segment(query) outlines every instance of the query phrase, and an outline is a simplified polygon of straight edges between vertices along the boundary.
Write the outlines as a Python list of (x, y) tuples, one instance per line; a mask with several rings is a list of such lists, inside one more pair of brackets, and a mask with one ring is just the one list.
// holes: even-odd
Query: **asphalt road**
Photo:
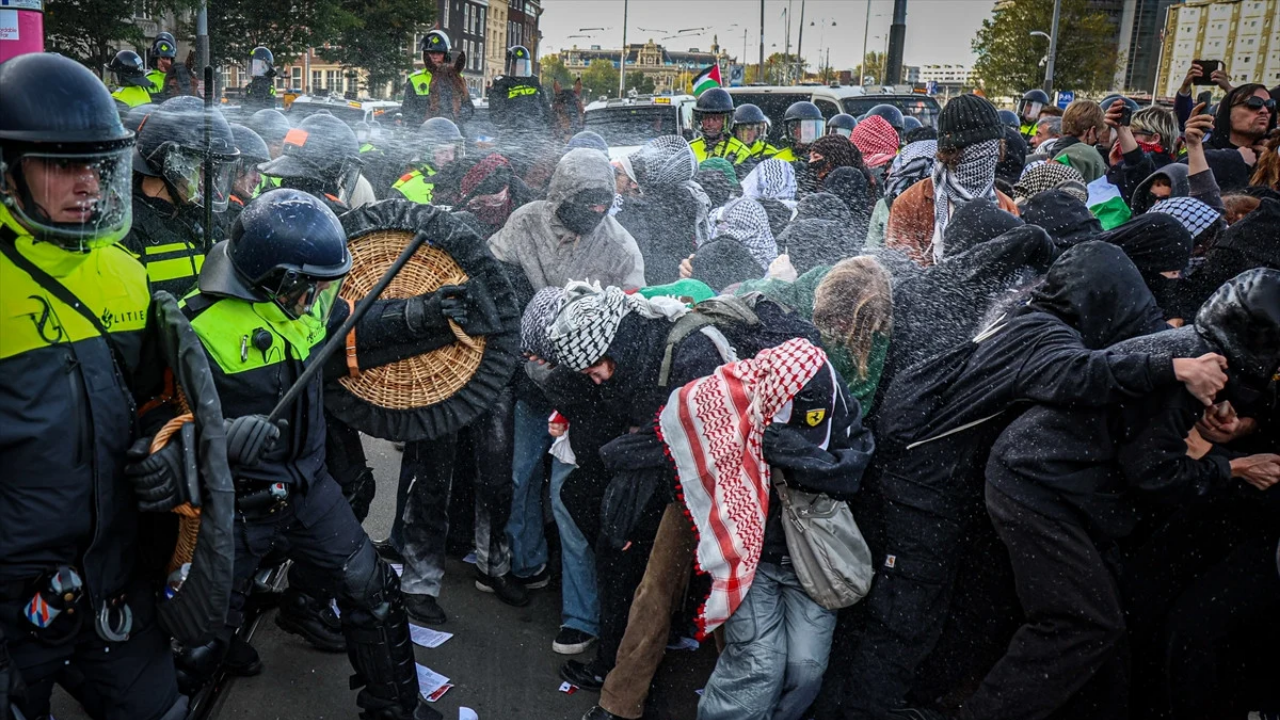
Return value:
[[(558, 583), (532, 593), (532, 602), (526, 608), (513, 608), (474, 588), (474, 567), (455, 557), (449, 559), (440, 602), (450, 619), (437, 629), (453, 633), (453, 637), (435, 649), (415, 647), (418, 662), (445, 676), (455, 686), (434, 704), (448, 720), (459, 718), (459, 708), (471, 708), (481, 720), (577, 720), (596, 702), (597, 694), (580, 690), (570, 696), (559, 691), (558, 667), (566, 658), (550, 650), (561, 617)], [(311, 649), (303, 641), (276, 628), (271, 610), (260, 624), (253, 641), (266, 667), (260, 676), (233, 680), (212, 716), (218, 720), (321, 720), (356, 717), (355, 692), (347, 689), (351, 669), (345, 655), (324, 653)], [(695, 717), (697, 694), (714, 664), (714, 649), (705, 646), (696, 652), (670, 652), (657, 678), (648, 716), (654, 720), (690, 720)], [(372, 539), (383, 539), (390, 531), (401, 455), (388, 442), (366, 439), (366, 448), (379, 488), (365, 527)], [(60, 720), (74, 720), (85, 717), (72, 702), (63, 697), (54, 705), (54, 716)]]

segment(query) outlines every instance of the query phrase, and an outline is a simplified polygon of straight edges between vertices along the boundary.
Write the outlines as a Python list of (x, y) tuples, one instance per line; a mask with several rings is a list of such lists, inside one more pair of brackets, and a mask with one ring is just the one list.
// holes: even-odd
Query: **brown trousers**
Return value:
[(663, 658), (669, 634), (671, 612), (680, 602), (686, 589), (696, 546), (696, 537), (680, 503), (676, 502), (667, 506), (662, 517), (644, 575), (636, 590), (628, 617), (627, 627), (617, 653), (616, 664), (605, 680), (601, 694), (600, 707), (617, 716), (634, 720), (641, 718), (652, 680)]

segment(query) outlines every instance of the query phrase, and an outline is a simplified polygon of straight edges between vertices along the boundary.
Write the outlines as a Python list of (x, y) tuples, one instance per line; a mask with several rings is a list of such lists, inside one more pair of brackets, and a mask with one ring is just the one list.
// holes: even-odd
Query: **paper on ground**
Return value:
[(459, 720), (478, 720), (478, 714), (470, 708), (466, 707), (459, 707)]
[(438, 647), (451, 638), (453, 634), (411, 624), (410, 625), (410, 632), (413, 643), (428, 648), (434, 648)]
[(477, 559), (474, 551), (467, 554), (463, 559), (464, 563), (473, 564), (473, 565), (477, 564)]
[(434, 693), (449, 682), (448, 678), (420, 664), (415, 662), (420, 691), (424, 698), (428, 698)]
[(390, 566), (397, 575), (398, 576), (403, 576), (403, 565), (398, 563), (389, 563)]

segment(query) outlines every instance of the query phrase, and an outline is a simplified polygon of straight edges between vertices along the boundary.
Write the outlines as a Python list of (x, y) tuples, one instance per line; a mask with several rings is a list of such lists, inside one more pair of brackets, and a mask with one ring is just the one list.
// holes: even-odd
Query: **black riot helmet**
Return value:
[(507, 75), (511, 77), (533, 77), (533, 63), (531, 54), (527, 48), (519, 44), (508, 49), (506, 57), (507, 65)]
[[(146, 117), (139, 130), (133, 161), (133, 171), (139, 175), (163, 179), (174, 203), (204, 206), (203, 187), (203, 173), (206, 157), (212, 159), (214, 170), (212, 207), (215, 212), (222, 212), (227, 206), (234, 163), (238, 156), (230, 126), (218, 110), (207, 110), (200, 99), (192, 96), (179, 96), (161, 103)], [(207, 117), (211, 132), (206, 142), (204, 126)]]
[(153, 62), (158, 58), (165, 58), (174, 59), (177, 55), (177, 48), (176, 41), (170, 33), (166, 32), (162, 32), (156, 35), (152, 45), (150, 54)]
[(231, 129), (236, 147), (239, 153), (239, 161), (245, 165), (255, 165), (267, 162), (271, 159), (269, 150), (264, 140), (250, 128), (239, 124), (231, 124)]
[(420, 128), (418, 139), (418, 159), (434, 166), (433, 157), (433, 152), (437, 147), (446, 146), (453, 146), (455, 150), (454, 161), (462, 158), (465, 148), (465, 138), (460, 132), (456, 124), (446, 118), (438, 117), (427, 120)]
[(904, 116), (901, 110), (892, 104), (882, 103), (874, 106), (867, 111), (860, 119), (864, 121), (873, 116), (877, 116), (881, 117), (885, 120), (901, 135), (904, 127)]
[(268, 48), (261, 46), (254, 48), (251, 54), (251, 76), (271, 78), (276, 75), (276, 71), (274, 67), (274, 58), (272, 53)]
[(142, 58), (135, 52), (128, 50), (122, 50), (115, 55), (107, 68), (114, 76), (118, 85), (123, 86), (135, 86), (146, 87), (151, 85), (146, 77), (146, 69)]
[(1119, 94), (1112, 94), (1107, 96), (1101, 101), (1100, 106), (1105, 114), (1116, 100), (1122, 100), (1125, 106), (1129, 111), (1134, 112), (1138, 111), (1140, 107), (1136, 101), (1126, 96)]
[(825, 132), (826, 121), (819, 108), (813, 103), (809, 101), (797, 101), (789, 106), (784, 115), (784, 130), (786, 139), (790, 142), (793, 148), (806, 148), (822, 136)]
[(123, 119), (123, 123), (126, 129), (130, 130), (136, 134), (145, 120), (158, 106), (152, 103), (145, 103), (130, 108)]
[(910, 115), (904, 115), (903, 122), (903, 128), (902, 132), (903, 136), (912, 131), (924, 127), (920, 120)]
[[(717, 141), (732, 130), (734, 111), (734, 104), (732, 98), (724, 88), (715, 87), (705, 91), (697, 98), (693, 113), (695, 123), (700, 134), (708, 140)], [(704, 120), (718, 116), (722, 121), (721, 127), (716, 131), (708, 132), (703, 125)]]
[(443, 31), (437, 30), (433, 30), (422, 37), (419, 43), (419, 51), (424, 57), (424, 62), (426, 53), (444, 53), (444, 62), (448, 63), (452, 62), (451, 47), (451, 42), (448, 36)]
[(1036, 89), (1025, 92), (1017, 106), (1016, 113), (1023, 122), (1031, 123), (1038, 119), (1042, 110), (1050, 104), (1050, 100), (1047, 94), (1042, 90)]
[(274, 302), (288, 317), (296, 319), (310, 313), (324, 320), (337, 297), (340, 282), (350, 270), (352, 262), (345, 233), (336, 215), (319, 199), (299, 189), (274, 189), (251, 201), (237, 217), (227, 240), (218, 243), (210, 250), (198, 281), (199, 290), (212, 295), (237, 298), (254, 302)]
[(850, 137), (853, 130), (857, 124), (857, 120), (852, 116), (846, 113), (840, 113), (835, 115), (827, 121), (826, 130), (827, 134), (837, 134), (847, 138)]
[(1005, 109), (1001, 109), (996, 111), (1001, 123), (1006, 126), (1014, 129), (1019, 130), (1021, 126), (1021, 122), (1017, 114), (1013, 111)]
[(264, 109), (256, 112), (246, 121), (246, 125), (260, 136), (269, 146), (281, 146), (285, 137), (292, 128), (290, 123), (284, 114), (277, 110), (271, 109)]
[(769, 119), (757, 105), (749, 103), (745, 103), (736, 107), (733, 117), (733, 134), (741, 141), (750, 146), (755, 142), (765, 137), (771, 124)]
[[(122, 125), (113, 98), (98, 78), (83, 65), (54, 53), (29, 53), (0, 62), (0, 186), (0, 201), (9, 214), (37, 239), (73, 252), (84, 252), (115, 243), (127, 234), (131, 221), (131, 159), (135, 136)], [(72, 196), (56, 188), (50, 179), (66, 181), (71, 174), (78, 183)], [(74, 112), (68, 112), (68, 98), (74, 98)]]
[(308, 117), (286, 135), (281, 156), (259, 168), (265, 174), (289, 180), (288, 185), (344, 198), (349, 197), (359, 178), (362, 162), (359, 155), (359, 144), (352, 129), (342, 121), (327, 113), (318, 113)]

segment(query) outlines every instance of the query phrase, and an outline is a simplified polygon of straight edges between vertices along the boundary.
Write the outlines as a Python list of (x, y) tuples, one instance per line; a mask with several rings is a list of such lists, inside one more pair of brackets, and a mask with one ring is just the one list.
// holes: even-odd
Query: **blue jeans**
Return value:
[(550, 494), (554, 517), (561, 540), (562, 570), (562, 625), (598, 637), (600, 612), (596, 581), (595, 555), (591, 544), (578, 528), (561, 499), (561, 489), (574, 467), (553, 459)]
[(725, 624), (725, 645), (698, 705), (697, 720), (799, 720), (818, 694), (826, 667), (837, 614), (814, 603), (801, 586), (792, 566), (761, 562), (747, 595)]
[(542, 489), (544, 458), (552, 442), (546, 425), (551, 412), (518, 400), (515, 405), (514, 450), (512, 461), (513, 494), (510, 517), (505, 529), (511, 549), (512, 573), (518, 577), (529, 577), (535, 574), (546, 564), (548, 557), (547, 545), (543, 530)]

